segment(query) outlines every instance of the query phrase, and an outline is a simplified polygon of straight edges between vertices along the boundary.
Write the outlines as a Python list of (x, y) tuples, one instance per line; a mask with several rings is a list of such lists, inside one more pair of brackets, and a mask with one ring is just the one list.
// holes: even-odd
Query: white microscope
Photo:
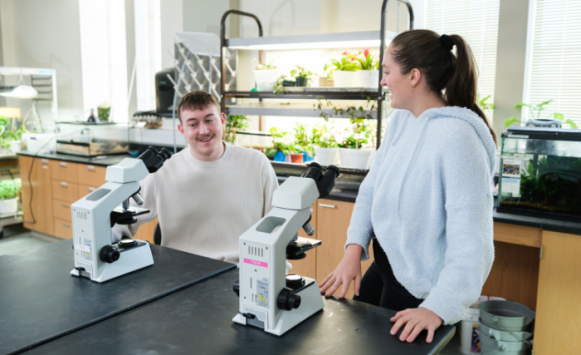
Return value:
[(307, 256), (305, 252), (321, 244), (318, 240), (298, 237), (297, 233), (301, 226), (310, 237), (315, 232), (310, 223), (310, 208), (317, 199), (326, 197), (331, 191), (340, 172), (336, 166), (329, 166), (324, 175), (320, 165), (312, 162), (302, 177), (290, 177), (273, 193), (273, 209), (239, 238), (240, 256), (240, 281), (234, 284), (234, 290), (239, 296), (239, 313), (232, 319), (236, 323), (255, 326), (278, 336), (282, 335), (324, 307), (323, 301), (316, 280), (292, 274), (287, 275), (287, 259), (301, 259)]
[(150, 147), (137, 158), (126, 158), (116, 165), (108, 167), (106, 173), (106, 184), (71, 205), (72, 215), (74, 259), (74, 268), (70, 273), (75, 276), (86, 277), (94, 281), (101, 283), (148, 266), (154, 263), (150, 247), (148, 242), (132, 239), (122, 239), (116, 243), (112, 244), (112, 233), (111, 228), (116, 224), (131, 224), (138, 221), (133, 217), (150, 212), (146, 209), (130, 206), (130, 197), (139, 205), (143, 205), (143, 200), (140, 194), (140, 181), (150, 173), (155, 173), (172, 154), (170, 150), (163, 148), (158, 152), (154, 147)]

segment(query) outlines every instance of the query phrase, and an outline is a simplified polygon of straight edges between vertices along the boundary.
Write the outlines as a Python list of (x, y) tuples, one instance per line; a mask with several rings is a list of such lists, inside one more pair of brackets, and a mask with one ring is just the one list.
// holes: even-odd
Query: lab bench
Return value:
[(275, 336), (255, 327), (236, 324), (231, 320), (239, 311), (239, 301), (231, 286), (238, 278), (238, 270), (232, 270), (197, 285), (66, 336), (32, 350), (25, 354), (103, 354), (107, 353), (134, 354), (208, 354), (216, 355), (255, 354), (397, 354), (415, 355), (438, 354), (454, 334), (454, 326), (443, 326), (436, 330), (433, 342), (429, 344), (425, 342), (426, 332), (421, 333), (414, 343), (401, 342), (398, 337), (389, 335), (392, 324), (390, 318), (395, 315), (394, 311), (351, 300), (324, 299), (324, 308), (281, 337)]

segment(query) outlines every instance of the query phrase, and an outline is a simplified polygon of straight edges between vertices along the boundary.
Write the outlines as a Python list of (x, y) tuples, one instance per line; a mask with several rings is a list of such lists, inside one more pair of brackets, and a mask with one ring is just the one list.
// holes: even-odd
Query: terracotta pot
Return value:
[(299, 154), (291, 154), (291, 162), (294, 163), (303, 163), (303, 154), (301, 153)]

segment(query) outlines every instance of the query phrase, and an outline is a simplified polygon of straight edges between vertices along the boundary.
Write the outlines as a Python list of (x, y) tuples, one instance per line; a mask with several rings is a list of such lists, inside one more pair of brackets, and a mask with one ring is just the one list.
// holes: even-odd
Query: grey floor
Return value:
[[(16, 225), (4, 227), (2, 235), (0, 238), (0, 256), (13, 253), (17, 253), (24, 250), (32, 248), (37, 248), (52, 242), (59, 241), (60, 239), (33, 232), (22, 227), (22, 225)], [(440, 354), (441, 355), (462, 355), (459, 348), (458, 332), (454, 337)]]

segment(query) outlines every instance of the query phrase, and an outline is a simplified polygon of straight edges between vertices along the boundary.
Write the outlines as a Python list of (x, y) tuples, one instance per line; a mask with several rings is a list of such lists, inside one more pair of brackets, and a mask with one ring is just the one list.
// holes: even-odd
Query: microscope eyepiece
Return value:
[(162, 167), (164, 162), (172, 157), (172, 152), (166, 148), (161, 148), (160, 152), (154, 146), (150, 146), (137, 158), (142, 160), (150, 173), (154, 173)]
[(323, 175), (322, 168), (318, 163), (314, 162), (310, 164), (309, 163), (307, 171), (300, 177), (310, 178), (314, 180), (316, 182), (318, 182), (322, 176)]

